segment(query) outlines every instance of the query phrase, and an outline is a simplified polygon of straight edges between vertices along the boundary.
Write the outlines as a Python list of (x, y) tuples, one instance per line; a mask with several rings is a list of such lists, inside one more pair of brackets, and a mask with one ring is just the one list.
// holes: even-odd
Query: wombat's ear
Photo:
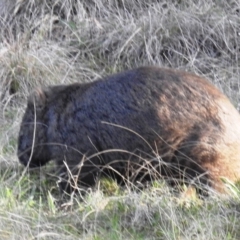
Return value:
[(35, 89), (29, 97), (29, 103), (35, 105), (36, 109), (41, 109), (45, 106), (46, 100), (46, 95), (43, 89), (42, 88), (39, 88)]

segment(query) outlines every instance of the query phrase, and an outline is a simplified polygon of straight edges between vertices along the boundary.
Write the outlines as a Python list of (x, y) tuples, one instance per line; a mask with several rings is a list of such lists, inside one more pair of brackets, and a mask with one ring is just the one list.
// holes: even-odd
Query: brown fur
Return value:
[(66, 174), (65, 160), (73, 174), (77, 174), (80, 182), (87, 185), (94, 184), (97, 174), (107, 174), (117, 178), (120, 175), (130, 179), (148, 179), (162, 176), (178, 182), (182, 180), (210, 185), (218, 191), (224, 191), (224, 186), (221, 181), (221, 177), (225, 177), (234, 182), (240, 178), (240, 116), (228, 99), (216, 88), (206, 80), (193, 74), (173, 70), (154, 67), (142, 67), (105, 78), (92, 83), (84, 84), (77, 83), (65, 86), (55, 86), (36, 91), (29, 99), (28, 104), (21, 126), (19, 136), (18, 155), (21, 162), (31, 167), (43, 165), (51, 160), (55, 160), (61, 168), (61, 172)]

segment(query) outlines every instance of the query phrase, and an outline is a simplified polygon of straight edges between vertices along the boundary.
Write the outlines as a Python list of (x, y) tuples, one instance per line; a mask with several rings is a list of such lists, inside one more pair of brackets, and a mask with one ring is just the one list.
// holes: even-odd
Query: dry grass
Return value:
[(233, 197), (221, 198), (214, 193), (209, 198), (201, 200), (193, 193), (179, 195), (163, 183), (156, 182), (144, 190), (121, 189), (112, 182), (101, 181), (97, 189), (89, 191), (81, 201), (74, 197), (71, 202), (60, 201), (56, 187), (56, 179), (48, 176), (52, 172), (47, 168), (22, 175), (23, 168), (19, 167), (16, 156), (17, 132), (28, 94), (37, 86), (63, 83), (92, 81), (99, 77), (125, 69), (143, 65), (157, 65), (182, 69), (197, 73), (211, 79), (232, 101), (235, 106), (239, 109), (240, 33), (240, 2), (236, 0), (229, 1), (211, 0), (201, 1), (185, 0), (158, 1), (146, 0), (111, 0), (66, 0), (62, 1), (32, 0), (0, 0), (0, 158), (0, 239), (177, 239), (240, 239), (239, 218), (239, 189), (231, 186)]

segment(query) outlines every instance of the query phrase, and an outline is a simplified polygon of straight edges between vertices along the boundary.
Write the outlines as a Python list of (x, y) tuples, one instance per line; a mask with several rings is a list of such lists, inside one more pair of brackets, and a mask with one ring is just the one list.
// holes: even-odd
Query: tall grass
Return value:
[(143, 65), (157, 65), (182, 69), (197, 73), (210, 79), (230, 98), (235, 106), (239, 109), (240, 43), (240, 2), (236, 0), (229, 1), (213, 0), (200, 1), (186, 0), (155, 1), (151, 0), (110, 0), (65, 0), (61, 1), (19, 0), (0, 1), (0, 155), (0, 239), (177, 239), (240, 239), (239, 217), (239, 190), (230, 184), (232, 197), (223, 198), (214, 193), (204, 200), (198, 198), (196, 194), (187, 189), (180, 194), (162, 182), (153, 183), (144, 190), (123, 189), (110, 180), (102, 180), (95, 188), (91, 189), (82, 197), (74, 197), (64, 200), (59, 196), (56, 184), (57, 180), (52, 171), (52, 165), (39, 170), (24, 172), (16, 157), (17, 133), (28, 95), (35, 87), (54, 84), (91, 81), (111, 73)]

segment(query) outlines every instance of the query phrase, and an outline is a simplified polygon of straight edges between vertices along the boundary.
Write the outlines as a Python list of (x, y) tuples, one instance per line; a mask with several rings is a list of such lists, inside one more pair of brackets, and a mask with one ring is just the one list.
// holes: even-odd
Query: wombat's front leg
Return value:
[(85, 189), (91, 187), (95, 185), (99, 175), (100, 170), (96, 167), (91, 165), (92, 166), (84, 166), (76, 167), (76, 166), (72, 168), (71, 167), (66, 165), (67, 164), (63, 164), (59, 169), (59, 175), (58, 173), (59, 178), (58, 185), (60, 189), (60, 191), (64, 193), (65, 192), (69, 194), (76, 191), (81, 190), (81, 188)]

